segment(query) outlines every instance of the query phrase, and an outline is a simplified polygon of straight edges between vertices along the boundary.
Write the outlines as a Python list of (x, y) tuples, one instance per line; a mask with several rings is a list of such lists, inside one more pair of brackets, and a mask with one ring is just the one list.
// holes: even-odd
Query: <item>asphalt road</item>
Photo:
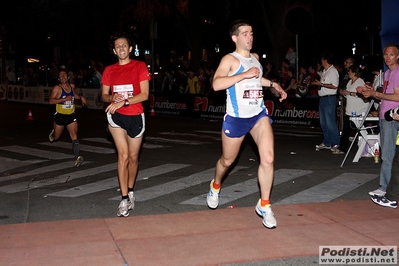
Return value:
[[(0, 102), (0, 224), (26, 223), (44, 221), (115, 217), (120, 198), (118, 187), (116, 164), (116, 155), (112, 140), (106, 131), (107, 122), (104, 112), (96, 110), (78, 109), (77, 114), (79, 125), (79, 138), (81, 146), (81, 154), (85, 159), (85, 163), (78, 168), (74, 167), (70, 140), (66, 130), (59, 142), (50, 144), (47, 139), (52, 127), (53, 107), (40, 105)], [(140, 159), (139, 174), (135, 187), (137, 203), (134, 211), (130, 215), (140, 215), (185, 212), (207, 209), (205, 199), (213, 174), (216, 161), (220, 155), (220, 135), (221, 121), (209, 121), (196, 118), (157, 116), (147, 116), (145, 138)], [(380, 165), (374, 163), (373, 158), (362, 158), (356, 163), (352, 162), (357, 146), (354, 146), (342, 168), (340, 166), (345, 155), (333, 155), (329, 150), (315, 151), (315, 144), (319, 144), (322, 140), (320, 129), (274, 125), (275, 139), (275, 179), (271, 200), (272, 204), (286, 204), (310, 202), (345, 201), (364, 199), (369, 199), (367, 192), (377, 188)], [(256, 179), (258, 162), (257, 150), (249, 136), (244, 143), (234, 169), (225, 180), (222, 187), (220, 208), (234, 208), (255, 206), (259, 196)], [(27, 120), (30, 109), (33, 119)]]

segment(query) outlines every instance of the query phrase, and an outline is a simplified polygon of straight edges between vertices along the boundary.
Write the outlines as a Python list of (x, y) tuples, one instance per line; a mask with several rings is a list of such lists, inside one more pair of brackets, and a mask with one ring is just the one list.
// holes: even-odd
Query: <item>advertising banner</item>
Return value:
[[(208, 95), (184, 94), (174, 94), (152, 93), (149, 96), (149, 100), (143, 103), (148, 114), (167, 115), (191, 117), (207, 119), (211, 120), (216, 119), (222, 119), (226, 111), (226, 96), (224, 90), (219, 92), (213, 92)], [(288, 98), (281, 103), (278, 98), (268, 95), (263, 98), (269, 114), (275, 124), (318, 127), (319, 123), (318, 98)], [(43, 104), (49, 104), (49, 99), (53, 87), (31, 87), (19, 85), (12, 85), (2, 84), (0, 87), (0, 99), (4, 99), (8, 101), (15, 102)], [(95, 89), (79, 89), (79, 93), (83, 95), (86, 99), (88, 104), (87, 108), (92, 109), (104, 110), (106, 105), (102, 102), (101, 95), (101, 90)], [(77, 104), (76, 108), (81, 108), (81, 105)]]

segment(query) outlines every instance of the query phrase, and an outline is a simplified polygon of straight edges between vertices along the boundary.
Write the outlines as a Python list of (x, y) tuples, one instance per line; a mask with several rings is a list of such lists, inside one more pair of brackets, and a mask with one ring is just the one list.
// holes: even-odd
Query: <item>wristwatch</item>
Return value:
[(130, 102), (126, 99), (124, 103), (125, 108), (126, 107), (130, 105)]

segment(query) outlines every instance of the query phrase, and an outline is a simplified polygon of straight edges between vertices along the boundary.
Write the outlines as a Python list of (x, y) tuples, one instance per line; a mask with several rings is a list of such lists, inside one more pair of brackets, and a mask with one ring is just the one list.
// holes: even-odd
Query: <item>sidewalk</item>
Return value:
[(0, 265), (55, 265), (59, 266), (82, 265), (140, 265), (149, 266), (154, 265), (183, 266), (198, 265), (270, 265), (266, 260), (289, 258), (295, 258), (298, 266), (302, 260), (313, 257), (314, 265), (318, 264), (318, 245), (399, 245), (398, 227), (399, 223), (399, 210), (384, 208), (367, 201), (352, 201), (272, 206), (279, 226), (275, 229), (266, 229), (252, 207), (211, 210), (160, 215), (134, 216), (134, 210), (128, 218), (115, 218), (17, 224), (0, 226)]

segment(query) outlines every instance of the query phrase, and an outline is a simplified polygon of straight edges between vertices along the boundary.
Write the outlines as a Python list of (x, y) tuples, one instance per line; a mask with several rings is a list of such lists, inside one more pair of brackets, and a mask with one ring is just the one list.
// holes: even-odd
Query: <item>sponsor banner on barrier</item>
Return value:
[[(160, 93), (153, 93), (149, 95), (148, 110), (154, 110), (156, 114), (174, 115), (181, 116), (189, 116), (207, 119), (222, 119), (226, 111), (226, 104), (225, 94), (215, 94), (211, 96), (205, 96), (189, 94), (171, 94), (167, 95)], [(274, 124), (302, 126), (310, 126), (315, 127), (320, 125), (319, 121), (318, 98), (302, 99), (304, 98), (288, 98), (281, 103), (277, 97), (265, 97), (264, 100), (269, 115), (272, 119)]]
[(19, 85), (8, 85), (7, 88), (7, 93), (6, 95), (7, 101), (23, 102), (27, 103), (48, 104), (51, 91), (52, 88), (44, 87), (30, 87)]
[[(154, 114), (163, 115), (188, 116), (206, 119), (222, 119), (226, 110), (226, 96), (224, 91), (220, 92), (213, 92), (208, 95), (178, 94), (167, 94), (152, 92), (149, 96), (149, 100), (143, 103), (147, 111)], [(318, 98), (311, 99), (301, 98), (288, 98), (281, 103), (277, 97), (265, 96), (264, 101), (266, 107), (269, 115), (272, 119), (274, 124), (279, 124), (299, 126), (310, 126), (315, 127), (320, 126), (319, 121)], [(28, 87), (20, 85), (3, 85), (0, 86), (0, 99), (4, 98), (9, 101), (44, 104), (48, 104), (53, 87)], [(86, 98), (89, 109), (95, 109), (104, 110), (107, 103), (103, 103), (101, 97), (101, 90), (97, 89), (80, 89), (77, 91)], [(82, 108), (78, 101), (77, 108)]]
[(104, 109), (104, 104), (101, 98), (101, 90), (97, 89), (82, 89), (80, 90), (87, 101), (87, 107), (90, 109)]

